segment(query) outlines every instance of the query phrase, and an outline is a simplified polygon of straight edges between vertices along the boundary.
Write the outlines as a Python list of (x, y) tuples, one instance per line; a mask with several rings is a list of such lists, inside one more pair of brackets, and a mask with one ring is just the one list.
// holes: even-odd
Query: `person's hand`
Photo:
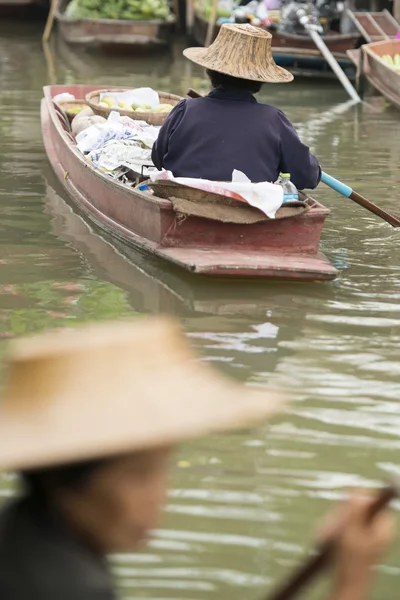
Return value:
[(342, 506), (329, 515), (322, 528), (320, 540), (333, 540), (335, 544), (336, 560), (333, 600), (358, 600), (365, 597), (368, 588), (371, 582), (371, 573), (373, 565), (378, 561), (394, 537), (395, 528), (393, 516), (387, 510), (383, 510), (371, 521), (367, 523), (367, 514), (372, 501), (371, 497), (359, 494), (353, 496)]

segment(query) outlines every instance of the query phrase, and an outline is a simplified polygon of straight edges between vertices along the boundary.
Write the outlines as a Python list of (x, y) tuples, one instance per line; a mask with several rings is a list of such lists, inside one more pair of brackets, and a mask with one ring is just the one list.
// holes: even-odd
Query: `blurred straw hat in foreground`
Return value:
[(278, 412), (281, 406), (281, 396), (275, 392), (251, 390), (220, 375), (208, 365), (197, 360), (179, 326), (168, 318), (157, 317), (86, 326), (80, 329), (61, 330), (11, 342), (9, 364), (0, 405), (0, 469), (31, 469), (103, 457), (175, 443), (208, 433), (247, 426)]

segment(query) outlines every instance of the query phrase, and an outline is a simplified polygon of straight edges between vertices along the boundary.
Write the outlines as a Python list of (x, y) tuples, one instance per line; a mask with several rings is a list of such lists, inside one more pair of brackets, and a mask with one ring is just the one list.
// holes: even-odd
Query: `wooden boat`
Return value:
[[(307, 76), (330, 77), (334, 76), (323, 57), (309, 36), (289, 34), (275, 31), (271, 31), (273, 36), (272, 45), (273, 57), (277, 64), (286, 68), (298, 76)], [(354, 48), (361, 37), (359, 33), (343, 34), (332, 32), (322, 38), (348, 76), (353, 77), (355, 72), (352, 62), (347, 55), (347, 50)], [(192, 34), (194, 39), (200, 46), (204, 46), (209, 22), (203, 16), (195, 11), (193, 15), (193, 25)], [(218, 34), (220, 27), (215, 25), (212, 38), (213, 41)]]
[(53, 96), (66, 91), (80, 99), (99, 86), (75, 85), (71, 86), (45, 86), (41, 108), (42, 130), (47, 155), (59, 179), (74, 201), (98, 226), (112, 236), (135, 248), (140, 249), (192, 273), (216, 277), (240, 277), (299, 280), (329, 280), (336, 277), (337, 271), (318, 250), (323, 224), (330, 211), (314, 200), (310, 200), (311, 209), (293, 218), (263, 221), (249, 225), (242, 225), (219, 222), (197, 217), (189, 217), (179, 221), (170, 201), (153, 196), (114, 180), (93, 167), (79, 151), (69, 130), (69, 124), (53, 101)]
[(55, 16), (58, 28), (63, 38), (70, 44), (82, 44), (100, 48), (125, 51), (131, 49), (163, 46), (169, 42), (173, 33), (175, 25), (174, 21), (138, 21), (103, 19), (72, 19), (66, 17), (65, 12), (70, 0), (60, 0)]
[(348, 11), (348, 15), (364, 40), (368, 43), (360, 48), (347, 51), (348, 56), (357, 68), (357, 79), (360, 89), (363, 85), (365, 77), (372, 86), (377, 91), (393, 105), (400, 109), (400, 74), (387, 66), (381, 58), (384, 54), (393, 55), (400, 53), (400, 42), (395, 39), (400, 25), (390, 12), (386, 9), (379, 12), (356, 12)]
[(374, 42), (362, 46), (363, 57), (362, 72), (371, 85), (395, 107), (400, 109), (400, 72), (396, 71), (387, 65), (381, 58), (384, 55), (391, 55), (393, 58), (395, 54), (400, 54), (400, 40), (382, 40), (384, 41)]

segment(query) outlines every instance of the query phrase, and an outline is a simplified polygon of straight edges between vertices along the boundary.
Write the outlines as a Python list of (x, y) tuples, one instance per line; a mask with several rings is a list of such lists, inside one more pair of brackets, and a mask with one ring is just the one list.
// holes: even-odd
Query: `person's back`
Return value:
[(227, 25), (222, 27), (218, 38), (210, 48), (188, 48), (184, 53), (187, 58), (206, 68), (213, 88), (207, 97), (181, 101), (173, 110), (162, 127), (151, 154), (156, 168), (170, 170), (174, 176), (208, 179), (218, 181), (230, 181), (234, 170), (242, 171), (252, 182), (276, 182), (280, 172), (290, 173), (292, 182), (300, 189), (316, 187), (320, 181), (321, 171), (318, 161), (310, 152), (309, 148), (301, 142), (294, 127), (282, 111), (272, 106), (258, 103), (254, 95), (259, 91), (264, 83), (286, 83), (293, 79), (292, 75), (274, 63), (271, 52), (271, 36), (266, 32), (250, 26), (231, 27)]
[(299, 189), (315, 187), (319, 183), (320, 173), (318, 162), (310, 153), (308, 147), (301, 143), (293, 127), (282, 111), (272, 106), (258, 103), (251, 92), (240, 90), (232, 90), (217, 87), (205, 98), (186, 100), (181, 102), (163, 128), (153, 150), (153, 161), (157, 167), (172, 171), (175, 177), (190, 177), (224, 181), (231, 181), (233, 169), (241, 170), (253, 182), (268, 181), (275, 182), (280, 172), (290, 172), (292, 180)]

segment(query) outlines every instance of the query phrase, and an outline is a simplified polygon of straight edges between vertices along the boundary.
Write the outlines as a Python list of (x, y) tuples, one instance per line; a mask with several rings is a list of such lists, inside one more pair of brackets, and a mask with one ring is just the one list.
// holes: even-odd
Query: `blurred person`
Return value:
[[(279, 394), (267, 391), (251, 391), (220, 376), (207, 365), (196, 361), (178, 327), (168, 319), (156, 318), (85, 327), (80, 330), (61, 331), (14, 342), (0, 410), (0, 468), (20, 472), (23, 486), (20, 496), (10, 501), (0, 514), (0, 600), (115, 600), (116, 594), (106, 561), (107, 553), (139, 550), (158, 523), (166, 492), (171, 453), (179, 442), (205, 434), (245, 426), (274, 415), (282, 408)], [(365, 523), (368, 500), (352, 498), (340, 513), (331, 515), (324, 535), (336, 539), (336, 562), (331, 600), (360, 600), (365, 598), (371, 582), (371, 569), (391, 539), (393, 527), (387, 513), (380, 514), (371, 525)]]

